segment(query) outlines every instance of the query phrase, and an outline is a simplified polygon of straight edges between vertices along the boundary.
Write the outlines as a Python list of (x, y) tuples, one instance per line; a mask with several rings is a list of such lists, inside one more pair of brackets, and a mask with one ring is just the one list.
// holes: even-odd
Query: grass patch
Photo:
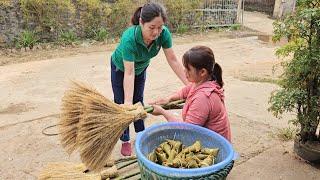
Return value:
[(28, 47), (32, 49), (33, 47), (39, 40), (35, 32), (33, 31), (26, 30), (22, 32), (19, 36), (15, 38), (16, 43), (15, 43), (17, 48), (24, 48)]
[(285, 141), (289, 141), (294, 139), (296, 135), (297, 132), (295, 128), (289, 127), (285, 128), (278, 129), (278, 133), (277, 131), (276, 135), (280, 140)]
[(64, 45), (69, 45), (77, 41), (78, 40), (77, 36), (73, 31), (69, 30), (70, 31), (61, 32), (59, 39), (60, 43)]
[(235, 31), (240, 30), (242, 26), (240, 25), (242, 24), (234, 24), (229, 27), (230, 30)]
[(277, 84), (277, 85), (279, 84), (279, 80), (277, 79), (271, 78), (261, 77), (253, 76), (251, 77), (246, 76), (238, 78), (243, 81), (254, 82), (269, 83), (273, 84)]
[(184, 34), (190, 30), (190, 26), (183, 24), (180, 25), (179, 24), (176, 30), (176, 33), (179, 34)]

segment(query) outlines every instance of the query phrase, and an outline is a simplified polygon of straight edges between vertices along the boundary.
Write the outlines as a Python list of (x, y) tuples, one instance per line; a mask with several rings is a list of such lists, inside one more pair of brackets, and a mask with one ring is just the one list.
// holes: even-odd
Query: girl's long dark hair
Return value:
[(212, 79), (216, 81), (222, 88), (224, 84), (222, 77), (222, 70), (221, 66), (217, 63), (215, 62), (215, 58), (213, 52), (209, 47), (203, 46), (195, 46), (186, 52), (183, 56), (183, 64), (185, 68), (189, 70), (189, 66), (187, 65), (190, 65), (196, 69), (197, 70), (206, 69), (209, 74), (211, 75)]
[(137, 8), (131, 19), (131, 23), (134, 25), (139, 25), (139, 19), (141, 18), (143, 22), (148, 22), (152, 21), (155, 17), (157, 17), (161, 16), (164, 22), (166, 22), (167, 18), (166, 12), (163, 6), (157, 3), (151, 2), (152, 3), (148, 3), (141, 7)]

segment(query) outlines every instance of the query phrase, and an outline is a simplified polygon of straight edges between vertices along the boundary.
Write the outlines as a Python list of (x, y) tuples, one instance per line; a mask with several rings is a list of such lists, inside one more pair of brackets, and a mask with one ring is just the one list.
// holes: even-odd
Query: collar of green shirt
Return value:
[(144, 42), (142, 34), (142, 30), (140, 25), (137, 25), (135, 28), (135, 39), (137, 42), (145, 47), (147, 47), (147, 46)]

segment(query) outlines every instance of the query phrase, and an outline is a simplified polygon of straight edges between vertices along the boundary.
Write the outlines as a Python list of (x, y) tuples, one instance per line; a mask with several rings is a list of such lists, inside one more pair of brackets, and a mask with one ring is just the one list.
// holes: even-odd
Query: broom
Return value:
[[(100, 170), (106, 163), (114, 147), (124, 130), (134, 121), (139, 119), (143, 119), (147, 116), (147, 112), (153, 112), (153, 107), (148, 107), (144, 109), (141, 103), (138, 103), (132, 106), (131, 109), (125, 108), (109, 100), (95, 90), (81, 83), (73, 82), (72, 88), (68, 91), (66, 93), (63, 99), (63, 104), (60, 126), (61, 141), (64, 148), (66, 148), (68, 153), (72, 153), (77, 147), (79, 148), (81, 160), (90, 170)], [(178, 102), (172, 103), (162, 106), (167, 109), (174, 108), (180, 108), (183, 106), (177, 104), (184, 102), (180, 101)], [(67, 106), (75, 106), (73, 107), (65, 107)]]
[(76, 145), (77, 140), (76, 140), (78, 129), (78, 124), (80, 120), (83, 113), (84, 107), (85, 109), (82, 96), (86, 94), (93, 93), (97, 96), (101, 95), (93, 90), (94, 89), (90, 89), (83, 84), (81, 83), (73, 82), (72, 84), (72, 88), (69, 89), (71, 90), (66, 91), (64, 96), (62, 100), (62, 112), (60, 118), (60, 125), (59, 123), (61, 137), (60, 140), (61, 140), (61, 144), (65, 150), (66, 150), (69, 155), (77, 148)]
[(95, 90), (89, 87), (82, 83), (72, 81), (72, 87), (67, 91), (62, 99), (62, 112), (60, 117), (59, 130), (61, 135), (60, 138), (61, 144), (66, 151), (69, 155), (77, 149), (77, 138), (78, 126), (79, 122), (82, 117), (85, 108), (85, 104), (86, 98), (91, 98), (93, 95), (97, 100), (102, 99), (108, 103), (113, 108), (120, 108), (113, 105), (114, 103), (110, 101), (103, 96)]
[[(49, 163), (41, 172), (39, 176), (39, 180), (60, 179), (67, 179), (65, 180), (74, 179), (85, 179), (89, 180), (108, 179), (112, 178), (119, 177), (120, 173), (119, 170), (137, 162), (137, 161), (136, 157), (131, 156), (133, 157), (126, 158), (122, 158), (115, 161), (110, 161), (107, 166), (103, 168), (103, 170), (97, 173), (90, 172), (85, 166), (84, 164), (76, 164), (68, 162), (59, 162)], [(132, 174), (129, 174), (132, 176), (138, 174), (136, 173)], [(121, 165), (117, 165), (121, 163), (125, 163)]]

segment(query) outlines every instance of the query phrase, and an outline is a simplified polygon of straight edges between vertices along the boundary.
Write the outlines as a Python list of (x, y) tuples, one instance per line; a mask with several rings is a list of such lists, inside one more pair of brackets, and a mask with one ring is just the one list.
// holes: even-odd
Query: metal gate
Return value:
[(243, 11), (242, 10), (238, 8), (238, 0), (204, 0), (204, 1), (200, 8), (195, 11), (197, 11), (202, 13), (201, 21), (202, 20), (204, 25), (208, 27), (223, 26), (230, 26), (236, 24), (242, 24), (242, 17), (241, 13), (243, 13)]

